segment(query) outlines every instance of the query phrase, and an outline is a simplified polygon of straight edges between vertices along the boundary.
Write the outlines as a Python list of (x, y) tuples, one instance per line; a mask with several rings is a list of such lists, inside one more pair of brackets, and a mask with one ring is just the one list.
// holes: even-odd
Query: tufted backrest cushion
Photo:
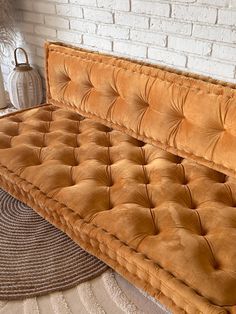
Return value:
[(172, 70), (88, 51), (53, 43), (46, 43), (47, 98), (50, 103), (76, 111), (85, 116), (89, 117), (106, 125), (122, 131), (145, 142), (155, 145), (180, 156), (189, 158), (229, 175), (236, 176), (236, 86), (208, 79), (203, 77), (180, 73)]

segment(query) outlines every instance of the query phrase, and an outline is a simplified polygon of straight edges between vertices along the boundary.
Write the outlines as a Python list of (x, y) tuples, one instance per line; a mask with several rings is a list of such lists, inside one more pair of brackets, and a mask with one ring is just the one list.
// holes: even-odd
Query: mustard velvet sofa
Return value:
[(47, 220), (66, 233), (83, 248), (101, 259), (131, 282), (149, 293), (175, 313), (236, 313), (236, 91), (233, 85), (160, 67), (114, 57), (67, 46), (59, 43), (46, 43), (47, 104), (11, 114), (0, 119), (0, 187), (30, 206)]

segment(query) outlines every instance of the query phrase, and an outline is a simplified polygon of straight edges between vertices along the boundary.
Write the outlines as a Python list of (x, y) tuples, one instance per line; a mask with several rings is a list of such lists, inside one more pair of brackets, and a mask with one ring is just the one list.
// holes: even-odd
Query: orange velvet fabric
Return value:
[(46, 44), (47, 63), (48, 101), (56, 105), (75, 110), (83, 115), (94, 119), (144, 141), (153, 144), (170, 152), (191, 159), (229, 175), (236, 176), (236, 89), (229, 86), (224, 86), (218, 82), (212, 82), (200, 77), (193, 78), (186, 75), (182, 75), (156, 67), (96, 53), (55, 44)]
[(223, 174), (189, 160), (181, 158), (154, 146), (140, 141), (124, 133), (109, 128), (91, 119), (85, 119), (74, 112), (48, 105), (26, 110), (0, 119), (0, 185), (11, 193), (37, 210), (41, 215), (66, 232), (86, 249), (102, 259), (134, 283), (150, 293), (177, 313), (224, 313), (228, 310), (234, 314), (236, 302), (236, 266), (235, 261), (236, 223), (236, 179), (227, 177)]
[(191, 77), (171, 71), (126, 60), (51, 43), (46, 45), (47, 90), (49, 104), (9, 115), (0, 119), (0, 186), (33, 208), (46, 219), (65, 232), (85, 249), (103, 260), (133, 283), (148, 292), (176, 313), (236, 313), (236, 180), (235, 176), (236, 166), (236, 127), (235, 88), (199, 77)]

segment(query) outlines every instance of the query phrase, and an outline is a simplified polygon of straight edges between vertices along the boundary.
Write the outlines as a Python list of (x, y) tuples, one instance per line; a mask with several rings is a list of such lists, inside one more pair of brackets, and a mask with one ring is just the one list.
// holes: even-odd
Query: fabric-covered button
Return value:
[(189, 180), (185, 177), (184, 176), (181, 180), (182, 185), (188, 185), (189, 184)]
[(143, 184), (147, 185), (150, 184), (150, 179), (149, 179), (146, 177), (144, 177), (143, 182)]
[(228, 176), (223, 174), (222, 173), (219, 179), (219, 182), (222, 183), (226, 183), (228, 180)]
[(106, 133), (108, 133), (112, 131), (113, 129), (109, 127), (105, 126), (104, 125), (103, 131)]
[(114, 184), (115, 183), (111, 180), (110, 179), (107, 183), (107, 187), (112, 187)]
[(201, 236), (206, 236), (207, 235), (207, 231), (206, 230), (202, 228), (201, 231)]
[(197, 208), (197, 204), (193, 201), (192, 200), (190, 207), (189, 208), (193, 210), (196, 210)]
[(137, 144), (135, 145), (139, 147), (143, 147), (147, 144), (146, 143), (142, 141), (138, 141), (134, 144)]
[(176, 160), (175, 163), (177, 164), (181, 164), (183, 160), (183, 158), (178, 156), (176, 156)]

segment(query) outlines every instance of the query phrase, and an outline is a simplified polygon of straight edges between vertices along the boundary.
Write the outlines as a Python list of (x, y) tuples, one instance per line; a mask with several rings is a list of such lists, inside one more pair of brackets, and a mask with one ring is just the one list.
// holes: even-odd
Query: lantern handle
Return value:
[[(20, 65), (21, 64), (23, 64), (29, 66), (29, 62), (27, 53), (26, 52), (23, 48), (19, 47), (14, 50), (14, 55), (15, 63), (16, 67)], [(25, 57), (25, 63), (19, 63), (17, 59), (17, 51), (20, 50), (23, 52), (23, 53)]]

